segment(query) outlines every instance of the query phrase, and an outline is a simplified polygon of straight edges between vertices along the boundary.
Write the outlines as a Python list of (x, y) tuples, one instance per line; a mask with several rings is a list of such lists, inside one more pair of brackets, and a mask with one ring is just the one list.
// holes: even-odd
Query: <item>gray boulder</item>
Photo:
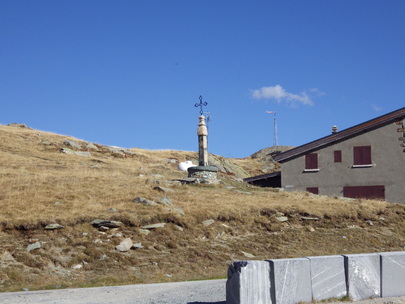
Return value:
[(151, 200), (141, 197), (138, 197), (133, 200), (134, 203), (138, 203), (143, 204), (149, 206), (153, 206), (157, 205), (157, 203)]
[(120, 244), (116, 246), (116, 250), (121, 252), (125, 252), (130, 250), (133, 245), (133, 243), (131, 239), (129, 238), (125, 238)]
[(47, 227), (46, 225), (44, 229), (47, 230), (51, 230), (62, 229), (65, 227), (61, 225), (56, 223), (52, 223), (54, 224), (48, 224)]
[(29, 251), (35, 250), (41, 248), (41, 244), (40, 242), (36, 242), (27, 246), (26, 251), (31, 252)]
[(117, 228), (122, 226), (123, 224), (123, 223), (119, 221), (115, 221), (99, 219), (94, 219), (90, 224), (94, 227), (99, 228), (103, 226), (105, 227), (112, 228)]
[(70, 140), (66, 140), (62, 143), (66, 146), (76, 149), (80, 150), (82, 148), (76, 141)]

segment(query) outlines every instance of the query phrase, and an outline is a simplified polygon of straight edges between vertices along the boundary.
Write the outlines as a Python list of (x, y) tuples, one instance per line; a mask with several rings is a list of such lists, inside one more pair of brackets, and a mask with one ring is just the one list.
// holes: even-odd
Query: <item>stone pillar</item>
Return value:
[(199, 165), (188, 168), (189, 178), (193, 178), (199, 182), (206, 182), (208, 183), (217, 182), (217, 176), (218, 168), (213, 166), (208, 166), (208, 150), (207, 137), (208, 133), (207, 128), (205, 122), (205, 118), (202, 114), (199, 118), (198, 130), (197, 133), (198, 137), (199, 153)]
[(199, 156), (199, 166), (208, 166), (208, 148), (207, 139), (208, 133), (207, 128), (205, 122), (205, 118), (202, 114), (199, 118), (198, 130), (197, 132), (198, 136)]

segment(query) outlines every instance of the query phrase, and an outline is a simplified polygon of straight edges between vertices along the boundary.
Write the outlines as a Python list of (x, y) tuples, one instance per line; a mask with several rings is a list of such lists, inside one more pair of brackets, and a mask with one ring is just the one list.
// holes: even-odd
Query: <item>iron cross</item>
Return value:
[(202, 108), (203, 106), (207, 106), (208, 103), (207, 102), (203, 102), (202, 100), (202, 96), (200, 95), (199, 97), (200, 103), (196, 103), (195, 106), (196, 107), (200, 107), (200, 115), (203, 115), (203, 111)]

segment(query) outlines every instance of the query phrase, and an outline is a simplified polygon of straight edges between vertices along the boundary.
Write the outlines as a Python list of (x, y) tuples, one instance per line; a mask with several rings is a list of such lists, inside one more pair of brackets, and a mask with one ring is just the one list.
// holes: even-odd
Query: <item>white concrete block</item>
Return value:
[(347, 291), (345, 274), (344, 257), (339, 255), (330, 256), (308, 257), (310, 261), (312, 291), (312, 298), (317, 301), (335, 298), (341, 298), (347, 295)]
[(354, 254), (352, 255), (344, 255), (347, 274), (348, 294), (351, 299), (356, 300), (366, 299), (372, 297), (381, 297), (381, 288), (380, 254)]
[(381, 297), (388, 297), (405, 296), (405, 252), (387, 252), (385, 253), (381, 253)]
[(228, 270), (228, 277), (226, 285), (226, 304), (272, 304), (271, 300), (270, 291), (271, 286), (270, 281), (270, 266), (268, 261), (236, 261), (231, 264)]
[(312, 300), (310, 269), (310, 260), (306, 258), (296, 258), (294, 259), (280, 259), (270, 260), (271, 287), (270, 291), (273, 304), (295, 304), (299, 302), (311, 302)]

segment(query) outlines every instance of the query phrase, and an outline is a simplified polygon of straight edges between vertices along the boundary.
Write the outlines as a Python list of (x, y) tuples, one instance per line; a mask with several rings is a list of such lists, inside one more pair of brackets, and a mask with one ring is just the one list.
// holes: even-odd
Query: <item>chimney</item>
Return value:
[(335, 124), (332, 128), (332, 134), (336, 134), (338, 132), (338, 128)]

